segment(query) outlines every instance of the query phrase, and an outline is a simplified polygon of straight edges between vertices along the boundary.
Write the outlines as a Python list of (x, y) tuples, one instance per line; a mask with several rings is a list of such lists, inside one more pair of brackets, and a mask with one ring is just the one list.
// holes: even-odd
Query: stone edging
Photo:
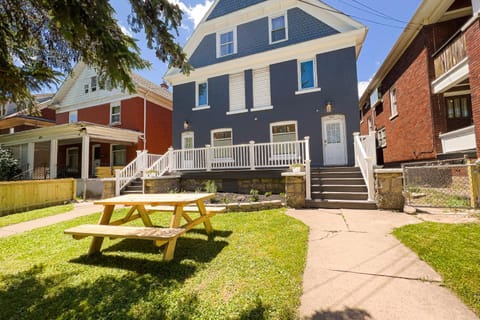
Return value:
[(208, 204), (208, 206), (217, 207), (225, 207), (227, 208), (226, 212), (246, 212), (262, 210), (274, 209), (281, 208), (284, 206), (280, 200), (272, 200), (270, 201), (251, 202), (247, 203), (238, 203), (216, 204)]

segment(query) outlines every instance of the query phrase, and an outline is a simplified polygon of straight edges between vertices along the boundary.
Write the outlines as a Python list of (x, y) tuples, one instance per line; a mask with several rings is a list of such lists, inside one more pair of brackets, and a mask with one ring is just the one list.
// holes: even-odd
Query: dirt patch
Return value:
[(218, 204), (225, 203), (223, 204), (234, 203), (248, 203), (265, 201), (280, 200), (284, 201), (284, 197), (278, 194), (257, 194), (259, 195), (251, 194), (247, 194), (227, 193), (217, 192), (215, 197), (207, 201), (207, 203), (214, 204)]

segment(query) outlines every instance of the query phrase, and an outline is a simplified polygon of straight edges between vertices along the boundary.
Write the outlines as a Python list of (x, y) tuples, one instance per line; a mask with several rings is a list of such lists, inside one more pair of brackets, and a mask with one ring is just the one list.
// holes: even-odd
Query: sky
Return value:
[[(368, 27), (368, 33), (361, 52), (357, 62), (357, 70), (360, 92), (364, 89), (382, 63), (417, 8), (422, 0), (403, 0), (399, 1), (389, 0), (323, 0), (327, 4), (344, 13)], [(143, 34), (135, 34), (129, 29), (127, 18), (131, 10), (128, 0), (110, 0), (116, 12), (118, 21), (125, 33), (129, 34), (138, 40), (137, 44), (141, 50), (142, 57), (152, 63), (152, 69), (136, 71), (141, 75), (151, 81), (158, 84), (163, 82), (162, 77), (167, 69), (167, 65), (161, 62), (155, 55), (153, 51), (148, 49)], [(179, 29), (178, 42), (183, 46), (214, 0), (169, 0), (170, 2), (177, 3), (184, 13), (182, 25)]]

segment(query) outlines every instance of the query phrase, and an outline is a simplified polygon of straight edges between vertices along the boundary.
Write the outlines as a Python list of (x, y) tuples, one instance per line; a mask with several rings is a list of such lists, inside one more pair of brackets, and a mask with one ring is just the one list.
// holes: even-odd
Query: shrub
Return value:
[(209, 180), (205, 182), (205, 191), (209, 193), (216, 193), (217, 191), (217, 185), (216, 185), (214, 180)]
[(19, 160), (15, 159), (13, 153), (9, 149), (4, 147), (0, 145), (0, 181), (11, 180), (17, 175), (22, 172), (19, 166)]
[(259, 191), (255, 189), (251, 189), (250, 192), (250, 200), (253, 202), (258, 202), (259, 200)]

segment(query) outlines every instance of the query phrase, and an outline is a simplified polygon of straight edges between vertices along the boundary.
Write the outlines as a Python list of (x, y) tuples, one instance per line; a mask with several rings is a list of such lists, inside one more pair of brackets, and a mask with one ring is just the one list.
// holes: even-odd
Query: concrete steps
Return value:
[(121, 191), (121, 195), (130, 194), (142, 194), (143, 192), (143, 182), (139, 177), (131, 182)]
[(311, 190), (312, 200), (306, 200), (306, 206), (313, 208), (335, 208), (358, 209), (376, 209), (376, 204), (372, 201), (368, 201), (368, 190), (359, 168), (351, 167), (333, 167), (331, 168), (312, 168), (311, 175)]

